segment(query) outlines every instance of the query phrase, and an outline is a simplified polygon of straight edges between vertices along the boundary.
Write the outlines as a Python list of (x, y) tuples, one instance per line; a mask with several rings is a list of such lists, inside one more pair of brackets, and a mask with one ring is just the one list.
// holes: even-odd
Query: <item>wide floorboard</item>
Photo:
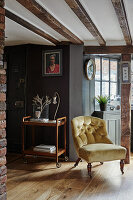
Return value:
[(14, 160), (7, 165), (8, 170), (7, 191), (8, 200), (64, 200), (62, 199), (71, 200), (132, 200), (133, 196), (133, 157), (131, 157), (131, 164), (125, 165), (125, 171), (124, 175), (121, 174), (119, 165), (119, 161), (106, 162), (102, 166), (98, 163), (93, 163), (92, 172), (92, 179), (88, 178), (87, 167), (86, 162), (80, 162), (76, 168), (73, 168), (74, 162), (62, 162), (61, 168), (56, 168), (54, 160), (49, 161), (43, 158), (28, 158), (28, 164), (24, 164), (22, 159), (17, 157), (17, 160)]

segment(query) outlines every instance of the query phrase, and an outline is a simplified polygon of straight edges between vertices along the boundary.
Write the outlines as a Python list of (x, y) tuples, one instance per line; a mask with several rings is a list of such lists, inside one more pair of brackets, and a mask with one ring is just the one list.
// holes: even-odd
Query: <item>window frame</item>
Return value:
[[(95, 82), (100, 82), (100, 95), (102, 95), (102, 82), (108, 82), (109, 84), (109, 97), (110, 95), (110, 91), (111, 91), (110, 89), (111, 83), (115, 83), (117, 84), (116, 89), (116, 95), (119, 95), (119, 91), (120, 93), (119, 88), (119, 69), (118, 71), (119, 63), (119, 59), (117, 58), (102, 56), (97, 56), (99, 55), (95, 56), (95, 60), (96, 58), (100, 59), (100, 79), (98, 80), (97, 81), (95, 77)], [(109, 80), (102, 80), (102, 59), (108, 59), (109, 61)], [(117, 61), (117, 81), (111, 81), (111, 61)]]

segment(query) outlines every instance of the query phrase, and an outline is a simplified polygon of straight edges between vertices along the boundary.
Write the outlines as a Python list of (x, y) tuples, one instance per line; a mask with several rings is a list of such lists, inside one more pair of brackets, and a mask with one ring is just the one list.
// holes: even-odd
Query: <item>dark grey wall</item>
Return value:
[[(30, 45), (28, 46), (27, 55), (27, 111), (27, 115), (30, 115), (32, 112), (32, 101), (33, 97), (37, 95), (38, 93), (40, 97), (47, 95), (46, 94), (51, 97), (53, 96), (55, 91), (59, 93), (60, 97), (60, 105), (56, 117), (61, 117), (66, 116), (68, 121), (69, 115), (69, 45), (55, 46), (48, 46), (34, 45)], [(62, 76), (52, 76), (46, 77), (42, 76), (42, 51), (49, 50), (51, 49), (61, 49), (62, 51)], [(55, 129), (45, 127), (44, 130), (40, 129), (36, 130), (38, 136), (36, 137), (40, 138), (40, 140), (36, 140), (38, 144), (42, 141), (46, 144), (55, 144)], [(56, 107), (56, 105), (52, 104), (50, 104), (49, 109), (49, 119), (53, 119)], [(67, 154), (69, 150), (69, 131), (68, 122), (67, 123)], [(59, 134), (59, 145), (63, 146), (63, 134)], [(44, 133), (46, 134), (41, 134), (42, 131), (46, 132)]]
[[(58, 111), (57, 116), (58, 117), (66, 115), (68, 118), (68, 114), (69, 92), (69, 46), (58, 46), (54, 47), (35, 45), (31, 45), (28, 47), (27, 60), (27, 114), (30, 114), (32, 111), (32, 100), (34, 96), (38, 93), (41, 96), (45, 96), (46, 94), (51, 97), (53, 96), (56, 90), (59, 94), (61, 99), (60, 106)], [(48, 50), (50, 49), (62, 49), (62, 65), (63, 71), (62, 76), (52, 76), (46, 77), (42, 76), (42, 51)], [(51, 104), (50, 103), (50, 108), (49, 119), (53, 119), (55, 108), (56, 107)]]
[[(22, 100), (19, 95), (17, 95), (21, 87), (17, 88), (17, 93), (16, 90), (17, 84), (20, 83), (16, 79), (16, 73), (12, 73), (12, 66), (18, 67), (20, 72), (20, 77), (18, 78), (23, 78), (21, 71), (26, 68), (26, 74), (24, 74), (26, 77), (25, 88), (26, 112), (21, 114), (17, 109), (16, 117), (14, 117), (14, 112), (10, 111), (10, 115), (8, 114), (7, 126), (8, 132), (9, 137), (7, 137), (8, 143), (8, 147), (10, 143), (10, 151), (21, 151), (21, 123), (23, 115), (32, 115), (32, 100), (38, 93), (40, 97), (45, 96), (47, 93), (51, 98), (56, 90), (60, 95), (60, 105), (59, 109), (57, 113), (57, 117), (67, 116), (67, 154), (69, 150), (69, 129), (68, 125), (69, 111), (69, 45), (65, 45), (53, 47), (54, 46), (28, 45), (17, 45), (19, 46), (5, 47), (5, 51), (8, 62), (8, 71), (11, 70), (11, 72), (8, 77), (8, 83), (7, 81), (8, 90), (8, 94), (7, 98), (8, 102), (11, 98), (12, 104), (9, 101), (9, 105), (13, 105), (16, 100)], [(62, 76), (58, 77), (57, 76), (53, 77), (46, 77), (42, 76), (42, 51), (48, 50), (50, 49), (62, 49), (62, 65), (63, 71)], [(37, 134), (36, 141), (37, 144), (43, 141), (47, 144), (53, 144), (55, 141), (55, 129), (46, 128), (40, 129), (42, 128), (37, 128), (36, 131)], [(50, 104), (49, 118), (53, 120), (54, 112), (55, 114), (56, 105)], [(30, 145), (30, 137), (27, 136), (27, 146)], [(62, 134), (59, 141), (63, 146), (63, 138)], [(13, 81), (9, 81), (10, 78)], [(19, 126), (16, 128), (16, 124)], [(42, 134), (43, 131), (46, 134)], [(11, 122), (13, 118), (13, 123)], [(14, 100), (14, 96), (16, 97)]]
[(94, 87), (95, 89), (95, 79), (91, 80), (88, 80), (85, 76), (85, 65), (86, 61), (87, 61), (92, 58), (93, 59), (94, 59), (93, 56), (89, 55), (84, 55), (83, 60), (84, 75), (83, 76), (83, 85), (82, 89), (83, 95), (82, 93), (83, 100), (82, 98), (83, 104), (83, 115), (91, 115), (94, 111), (94, 103), (95, 91)]
[(82, 95), (82, 88), (83, 70), (83, 46), (75, 45), (70, 45), (70, 63), (69, 82), (69, 159), (75, 161), (75, 160), (77, 157), (74, 146), (73, 141), (71, 129), (71, 121), (74, 117), (78, 116), (83, 115)]

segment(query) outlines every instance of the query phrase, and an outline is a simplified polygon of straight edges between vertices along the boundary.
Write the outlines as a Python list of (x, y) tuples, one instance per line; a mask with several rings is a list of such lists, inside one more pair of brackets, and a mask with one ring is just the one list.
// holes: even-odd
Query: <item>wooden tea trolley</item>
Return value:
[[(56, 164), (57, 168), (61, 167), (61, 165), (58, 160), (58, 157), (63, 154), (64, 154), (65, 158), (65, 162), (66, 160), (67, 162), (68, 158), (66, 155), (66, 117), (59, 118), (54, 121), (52, 120), (46, 122), (34, 121), (30, 121), (31, 117), (32, 116), (26, 116), (28, 117), (23, 117), (22, 126), (22, 149), (23, 157), (25, 157), (27, 155), (32, 155), (37, 156), (37, 155), (41, 156), (54, 157), (56, 158)], [(55, 127), (56, 129), (56, 151), (51, 153), (47, 152), (35, 151), (33, 149), (35, 145), (35, 127), (38, 127), (36, 126), (47, 127)], [(32, 147), (28, 149), (25, 149), (24, 138), (25, 134), (25, 130), (24, 132), (26, 126), (31, 126), (32, 130)], [(60, 126), (64, 126), (64, 132), (63, 130), (64, 138), (64, 148), (62, 149), (58, 148), (58, 143), (59, 145), (58, 138), (58, 130)]]

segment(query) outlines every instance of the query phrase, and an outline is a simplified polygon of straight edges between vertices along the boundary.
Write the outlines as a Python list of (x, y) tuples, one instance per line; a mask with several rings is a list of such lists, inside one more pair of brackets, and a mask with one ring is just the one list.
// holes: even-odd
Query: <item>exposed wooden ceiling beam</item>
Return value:
[(111, 0), (115, 10), (119, 23), (123, 33), (124, 37), (125, 40), (127, 45), (132, 45), (132, 41), (129, 27), (127, 18), (125, 9), (124, 5), (123, 0)]
[(47, 11), (39, 4), (34, 0), (17, 0), (18, 2), (31, 12), (41, 20), (52, 28), (66, 38), (70, 41), (75, 44), (83, 44), (83, 42), (75, 35), (70, 31), (56, 19)]
[(113, 54), (117, 53), (128, 54), (133, 53), (133, 46), (129, 45), (130, 46), (124, 45), (126, 46), (84, 46), (84, 54)]
[(93, 22), (92, 20), (82, 5), (79, 0), (65, 0), (66, 2), (73, 11), (78, 17), (80, 20), (85, 26), (93, 36), (98, 42), (101, 46), (105, 46), (106, 44), (106, 43), (102, 36), (98, 30), (96, 26)]
[(7, 17), (12, 20), (24, 27), (33, 32), (39, 35), (45, 39), (53, 43), (54, 44), (58, 44), (59, 42), (59, 41), (55, 39), (51, 36), (38, 28), (34, 26), (28, 22), (18, 16), (14, 14), (8, 10), (6, 8), (5, 13), (6, 17)]

